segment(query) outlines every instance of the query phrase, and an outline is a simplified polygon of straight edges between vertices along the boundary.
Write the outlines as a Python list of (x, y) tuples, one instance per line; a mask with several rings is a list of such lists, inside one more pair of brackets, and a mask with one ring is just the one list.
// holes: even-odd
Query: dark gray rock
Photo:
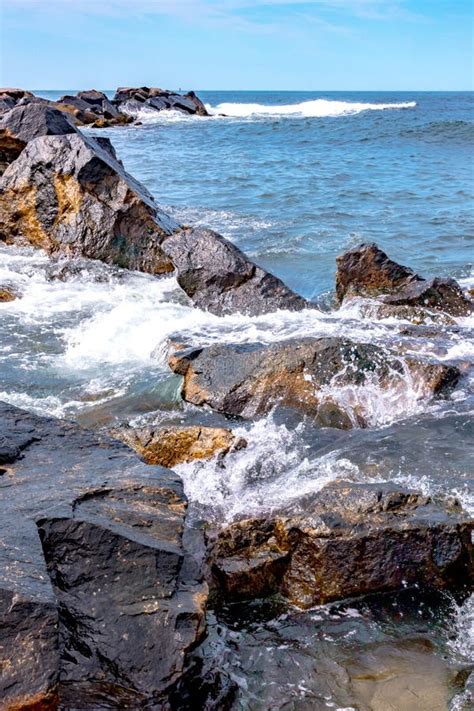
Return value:
[(140, 87), (141, 88), (126, 87), (122, 87), (117, 89), (116, 93), (112, 101), (119, 110), (130, 111), (135, 111), (144, 106), (158, 111), (170, 109), (181, 111), (188, 114), (195, 114), (208, 117), (208, 113), (202, 101), (191, 91), (186, 94), (182, 94), (158, 88)]
[(474, 523), (456, 502), (435, 502), (429, 497), (389, 484), (355, 484), (347, 482), (338, 482), (327, 486), (320, 492), (296, 501), (288, 508), (264, 517), (237, 522), (222, 530), (210, 553), (209, 562), (216, 587), (227, 600), (260, 597), (280, 592), (293, 603), (303, 608), (336, 600), (378, 592), (396, 590), (415, 585), (428, 588), (462, 588), (471, 590), (474, 580), (474, 561), (471, 534)]
[(290, 290), (281, 280), (256, 265), (237, 247), (212, 230), (187, 228), (176, 232), (163, 242), (162, 248), (172, 261), (176, 268), (178, 283), (198, 307), (219, 315), (239, 312), (251, 315), (267, 313), (278, 309), (299, 310), (312, 305)]
[(26, 143), (40, 136), (51, 135), (61, 135), (77, 133), (77, 131), (70, 120), (61, 112), (46, 104), (33, 102), (29, 102), (25, 104), (17, 106), (3, 116), (0, 122), (0, 131), (6, 131), (11, 135), (22, 140)]
[(174, 372), (183, 376), (181, 392), (183, 399), (196, 405), (206, 405), (226, 415), (250, 418), (266, 415), (276, 405), (298, 409), (312, 417), (318, 424), (343, 428), (366, 425), (366, 412), (354, 405), (349, 413), (344, 400), (337, 399), (336, 388), (343, 386), (362, 386), (375, 376), (381, 389), (391, 387), (396, 377), (404, 377), (404, 364), (418, 380), (421, 392), (427, 397), (449, 393), (459, 380), (460, 371), (454, 366), (426, 362), (412, 358), (401, 359), (372, 344), (355, 343), (346, 339), (334, 338), (304, 338), (287, 340), (267, 345), (259, 343), (243, 344), (218, 344), (203, 348), (191, 348), (177, 351), (169, 357), (169, 365)]
[[(404, 306), (431, 309), (444, 312), (454, 316), (462, 316), (469, 315), (473, 309), (471, 301), (465, 297), (460, 287), (455, 280), (448, 278), (435, 278), (428, 281), (411, 270), (391, 260), (375, 243), (358, 245), (337, 258), (336, 294), (339, 301), (355, 296), (378, 297), (384, 305), (386, 316), (388, 307), (397, 307)], [(397, 310), (393, 308), (393, 315), (398, 316)]]
[[(16, 106), (2, 116), (0, 123), (0, 175), (4, 172), (7, 166), (17, 158), (30, 140), (43, 135), (61, 135), (75, 132), (76, 130), (64, 114), (42, 103), (31, 103), (29, 99), (22, 99)], [(22, 104), (25, 100), (28, 103)]]
[(11, 406), (0, 403), (0, 459), (3, 463), (0, 478), (2, 528), (0, 534), (0, 625), (2, 630), (0, 695), (5, 709), (24, 708), (31, 703), (46, 704), (61, 694), (64, 685), (77, 691), (103, 684), (109, 686), (109, 695), (128, 693), (159, 704), (182, 673), (188, 650), (202, 638), (206, 589), (182, 541), (186, 503), (180, 479), (169, 470), (144, 465), (131, 450), (120, 443), (57, 420), (36, 417)]
[(18, 158), (5, 172), (0, 183), (0, 239), (11, 244), (29, 243), (45, 249), (50, 253), (89, 257), (120, 266), (155, 274), (173, 271), (172, 261), (162, 252), (160, 245), (163, 238), (179, 226), (157, 207), (147, 190), (125, 172), (122, 166), (114, 157), (113, 149), (107, 139), (97, 141), (78, 134), (61, 136), (46, 136), (31, 141)]

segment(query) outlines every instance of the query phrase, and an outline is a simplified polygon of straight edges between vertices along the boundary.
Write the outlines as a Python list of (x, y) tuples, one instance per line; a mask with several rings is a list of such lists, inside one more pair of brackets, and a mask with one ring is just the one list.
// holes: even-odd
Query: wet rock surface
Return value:
[(279, 309), (300, 310), (311, 305), (308, 301), (294, 293), (279, 279), (256, 265), (237, 247), (214, 231), (206, 229), (194, 229), (188, 228), (176, 232), (163, 243), (163, 250), (169, 256), (176, 268), (178, 283), (197, 307), (221, 315), (238, 312), (250, 315), (256, 315), (271, 312)]
[(44, 136), (30, 142), (15, 162), (5, 171), (0, 184), (0, 239), (11, 244), (30, 244), (43, 248), (50, 253), (62, 253), (68, 256), (84, 256), (131, 269), (157, 274), (170, 272), (174, 267), (161, 249), (160, 242), (177, 227), (175, 222), (159, 210), (150, 194), (125, 171), (117, 159), (108, 138), (90, 139), (78, 134), (60, 136)]
[(392, 261), (376, 244), (362, 244), (337, 257), (336, 294), (339, 301), (356, 296), (379, 297), (385, 308), (385, 315), (391, 315), (387, 307), (393, 307), (393, 315), (397, 316), (397, 307), (418, 307), (442, 311), (455, 316), (465, 316), (470, 314), (473, 308), (472, 303), (464, 295), (460, 287), (454, 279), (439, 277), (427, 280), (417, 274), (411, 269)]
[(474, 580), (474, 562), (471, 535), (474, 523), (455, 502), (435, 502), (430, 498), (391, 484), (352, 484), (348, 482), (338, 482), (327, 486), (317, 493), (295, 502), (285, 510), (261, 518), (234, 523), (221, 531), (211, 551), (209, 562), (216, 586), (225, 598), (232, 599), (267, 596), (278, 592), (300, 607), (305, 608), (330, 601), (416, 585), (429, 588), (464, 587), (471, 590)]
[(0, 613), (2, 630), (1, 663), (3, 671), (1, 683), (2, 709), (23, 708), (32, 703), (45, 704), (61, 700), (62, 686), (76, 694), (82, 687), (105, 686), (111, 699), (114, 693), (141, 699), (141, 707), (159, 708), (163, 694), (180, 678), (188, 651), (203, 636), (206, 588), (182, 543), (186, 502), (180, 480), (170, 470), (144, 465), (131, 450), (120, 443), (57, 420), (40, 418), (5, 404), (0, 404), (0, 477), (2, 520), (0, 555)]
[[(174, 372), (183, 376), (181, 393), (184, 400), (197, 405), (206, 405), (227, 415), (251, 418), (265, 415), (276, 405), (293, 408), (309, 415), (322, 425), (349, 428), (354, 424), (343, 402), (337, 400), (335, 386), (363, 386), (374, 376), (381, 388), (391, 386), (397, 376), (405, 377), (404, 368), (416, 375), (420, 389), (420, 396), (440, 395), (450, 392), (461, 376), (456, 367), (408, 359), (405, 364), (376, 345), (359, 343), (340, 338), (299, 338), (267, 345), (259, 343), (214, 345), (204, 348), (191, 348), (177, 351), (169, 357), (169, 365)], [(364, 426), (364, 412), (355, 406), (352, 414), (359, 426)]]
[[(157, 464), (168, 467), (172, 467), (178, 464), (200, 459), (209, 459), (218, 455), (225, 455), (238, 442), (230, 430), (224, 428), (197, 426), (185, 426), (163, 427), (146, 426), (138, 428), (129, 427), (112, 430), (111, 435), (122, 441), (136, 451), (149, 464)], [(241, 439), (238, 447), (244, 446)]]

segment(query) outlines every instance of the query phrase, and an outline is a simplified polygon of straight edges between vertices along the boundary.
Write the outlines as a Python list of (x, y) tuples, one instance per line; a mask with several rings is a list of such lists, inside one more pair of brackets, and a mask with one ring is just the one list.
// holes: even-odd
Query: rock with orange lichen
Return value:
[[(236, 438), (229, 429), (217, 427), (193, 426), (155, 427), (150, 426), (136, 428), (128, 427), (112, 431), (112, 435), (124, 442), (138, 452), (146, 463), (168, 467), (200, 459), (209, 459), (219, 454), (224, 455), (236, 444)], [(240, 439), (237, 442), (239, 448), (245, 447), (244, 440)]]
[(0, 284), (0, 302), (10, 302), (16, 300), (18, 297), (18, 295), (14, 289), (7, 285)]
[(0, 239), (9, 244), (30, 244), (45, 249), (48, 253), (92, 258), (122, 267), (162, 275), (173, 270), (172, 262), (163, 252), (160, 245), (164, 237), (169, 235), (179, 226), (159, 209), (146, 189), (125, 172), (107, 138), (89, 139), (75, 132), (69, 135), (45, 136), (30, 141), (19, 156), (6, 170), (0, 181)]

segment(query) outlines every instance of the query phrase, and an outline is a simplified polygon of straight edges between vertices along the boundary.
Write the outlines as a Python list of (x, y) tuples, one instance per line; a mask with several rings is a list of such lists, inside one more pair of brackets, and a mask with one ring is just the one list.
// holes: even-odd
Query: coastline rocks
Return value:
[(336, 294), (339, 301), (356, 296), (369, 297), (379, 297), (381, 302), (387, 307), (395, 307), (392, 314), (397, 317), (397, 308), (402, 306), (413, 307), (421, 307), (445, 312), (453, 316), (465, 316), (472, 312), (473, 305), (464, 295), (460, 287), (453, 278), (436, 278), (427, 280), (417, 274), (411, 269), (398, 264), (390, 259), (375, 243), (371, 244), (362, 244), (337, 257)]
[[(111, 435), (122, 441), (136, 451), (147, 464), (156, 464), (168, 467), (198, 459), (209, 459), (217, 455), (225, 455), (236, 443), (235, 437), (229, 429), (215, 427), (191, 426), (159, 427), (147, 426), (146, 427), (134, 428), (129, 427), (112, 430)], [(243, 446), (239, 439), (239, 449)]]
[(14, 107), (20, 100), (31, 100), (36, 98), (31, 92), (16, 88), (0, 88), (0, 115)]
[(170, 688), (181, 676), (188, 651), (200, 641), (205, 629), (204, 617), (207, 589), (183, 545), (183, 527), (187, 504), (179, 478), (166, 468), (145, 466), (126, 446), (59, 420), (40, 418), (1, 402), (0, 407), (0, 486), (4, 494), (0, 502), (2, 529), (0, 533), (0, 623), (2, 627), (0, 695), (4, 709), (24, 708), (34, 703), (43, 708), (61, 698), (64, 685), (70, 690), (101, 684), (107, 687), (109, 696), (118, 700), (129, 692), (141, 700), (159, 704)]
[(68, 114), (73, 118), (76, 125), (90, 125), (99, 128), (122, 124), (130, 123), (133, 119), (120, 112), (110, 101), (104, 93), (96, 90), (80, 91), (77, 95), (66, 95), (61, 97), (55, 104), (60, 110)]
[(178, 110), (184, 113), (205, 116), (209, 115), (203, 103), (192, 90), (184, 95), (158, 88), (140, 87), (141, 88), (122, 87), (117, 89), (116, 93), (112, 101), (115, 106), (120, 110), (126, 112), (135, 112), (145, 107), (159, 111), (164, 110)]
[(280, 592), (293, 604), (303, 608), (336, 600), (378, 592), (396, 590), (416, 584), (428, 588), (462, 587), (471, 588), (473, 581), (473, 553), (471, 535), (474, 524), (456, 503), (436, 503), (427, 497), (390, 484), (357, 484), (338, 482), (329, 485), (276, 514), (235, 523), (222, 530), (210, 552), (209, 563), (215, 586), (225, 598), (231, 600), (260, 597)]
[[(178, 350), (169, 357), (169, 365), (174, 372), (183, 376), (181, 393), (184, 400), (196, 405), (206, 405), (223, 414), (248, 418), (263, 416), (277, 405), (301, 410), (321, 425), (345, 428), (365, 425), (364, 412), (354, 406), (351, 418), (346, 406), (335, 398), (335, 387), (364, 386), (375, 377), (379, 388), (389, 388), (395, 375), (405, 374), (403, 363), (394, 355), (387, 355), (380, 347), (370, 344), (356, 343), (340, 337), (327, 338), (298, 338), (266, 345), (261, 343), (241, 344), (218, 344), (207, 347)], [(418, 378), (422, 396), (447, 394), (456, 384), (460, 376), (457, 368), (443, 364), (433, 364), (409, 359), (405, 367)]]
[(309, 302), (291, 291), (281, 280), (259, 267), (249, 260), (243, 252), (230, 242), (212, 230), (197, 228), (184, 228), (166, 239), (161, 247), (176, 267), (178, 283), (198, 308), (204, 309), (218, 315), (223, 315), (238, 312), (251, 316), (268, 313), (278, 309), (299, 310), (312, 306)]
[(7, 168), (0, 181), (0, 239), (9, 244), (28, 244), (45, 249), (49, 254), (60, 253), (70, 256), (84, 256), (122, 267), (154, 274), (168, 273), (174, 269), (171, 261), (161, 250), (160, 241), (179, 226), (159, 209), (146, 189), (125, 172), (108, 139), (89, 139), (77, 133), (60, 136), (44, 136), (29, 142), (18, 158)]

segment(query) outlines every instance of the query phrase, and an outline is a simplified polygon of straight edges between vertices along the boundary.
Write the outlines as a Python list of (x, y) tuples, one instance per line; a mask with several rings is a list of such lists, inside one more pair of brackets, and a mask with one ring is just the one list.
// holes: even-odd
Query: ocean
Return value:
[[(474, 101), (472, 93), (360, 92), (198, 92), (213, 116), (207, 118), (140, 112), (141, 125), (85, 131), (109, 137), (126, 169), (146, 185), (161, 206), (183, 223), (212, 227), (243, 249), (252, 259), (284, 280), (293, 290), (317, 303), (320, 309), (255, 317), (236, 315), (219, 317), (191, 308), (172, 277), (160, 279), (88, 262), (62, 280), (52, 279), (49, 259), (39, 251), (0, 247), (0, 281), (16, 284), (23, 298), (0, 306), (0, 399), (36, 412), (74, 419), (89, 427), (148, 422), (167, 424), (203, 422), (230, 424), (218, 415), (181, 403), (178, 380), (166, 368), (167, 340), (175, 335), (190, 343), (273, 341), (297, 336), (344, 335), (360, 341), (386, 344), (403, 342), (406, 352), (460, 364), (466, 374), (449, 400), (432, 402), (422, 395), (416, 381), (404, 376), (388, 391), (376, 386), (342, 388), (334, 394), (350, 413), (362, 408), (370, 427), (345, 431), (315, 428), (313, 423), (276, 412), (254, 423), (230, 423), (249, 443), (224, 469), (213, 460), (177, 466), (190, 500), (192, 521), (224, 522), (270, 510), (341, 477), (356, 481), (396, 481), (427, 493), (453, 495), (474, 513), (474, 380), (469, 377), (474, 361), (473, 318), (459, 318), (439, 332), (419, 338), (403, 320), (373, 318), (355, 302), (336, 310), (333, 301), (336, 256), (361, 242), (376, 242), (389, 256), (426, 276), (453, 276), (466, 288), (474, 287), (473, 189), (474, 185)], [(269, 603), (229, 606), (211, 623), (207, 654), (210, 661), (217, 654), (240, 688), (233, 710), (332, 708), (347, 711), (356, 703), (341, 678), (341, 669), (363, 653), (379, 654), (382, 670), (403, 658), (413, 665), (426, 664), (436, 678), (450, 679), (474, 665), (473, 603), (444, 594), (428, 598), (411, 589), (400, 595), (326, 606), (308, 612), (276, 610)], [(467, 709), (470, 702), (454, 681), (446, 682), (446, 705), (432, 708)], [(52, 99), (73, 91), (41, 92), (36, 93)]]

